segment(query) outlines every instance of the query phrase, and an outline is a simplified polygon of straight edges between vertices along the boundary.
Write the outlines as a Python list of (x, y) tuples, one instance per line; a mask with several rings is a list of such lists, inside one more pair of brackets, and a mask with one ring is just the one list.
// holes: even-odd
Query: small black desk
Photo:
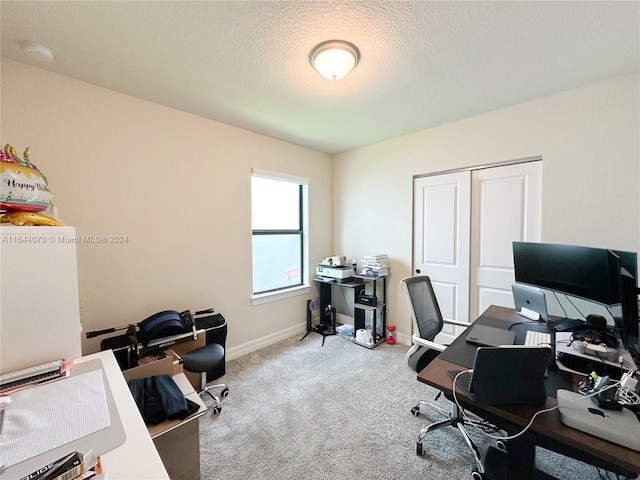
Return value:
[[(320, 297), (320, 303), (319, 307), (322, 314), (327, 306), (332, 305), (332, 286), (351, 290), (353, 296), (354, 314), (354, 338), (356, 330), (366, 328), (366, 315), (369, 311), (372, 317), (371, 322), (371, 328), (374, 342), (371, 348), (378, 345), (386, 340), (386, 316), (387, 312), (386, 301), (387, 286), (386, 282), (387, 276), (383, 277), (373, 278), (356, 275), (351, 282), (339, 283), (334, 281), (330, 281), (321, 277), (316, 277), (314, 280), (318, 285)], [(367, 285), (371, 285), (372, 295), (378, 299), (377, 305), (366, 305), (358, 303), (357, 298), (364, 293)], [(380, 312), (380, 325), (377, 321), (378, 312)], [(307, 333), (311, 327), (308, 323), (307, 328)], [(378, 285), (380, 281), (382, 284), (380, 289)]]
[[(530, 429), (522, 436), (507, 442), (506, 469), (507, 478), (522, 480), (534, 478), (535, 449), (536, 445), (631, 478), (640, 474), (640, 453), (566, 426), (560, 422), (559, 412), (555, 410), (538, 416)], [(539, 410), (557, 405), (554, 394), (559, 387), (575, 391), (580, 377), (561, 372), (549, 371), (547, 389), (548, 397), (544, 405), (494, 406), (475, 403), (460, 390), (456, 390), (457, 399), (462, 407), (491, 422), (511, 435), (518, 433), (528, 424), (532, 416)], [(463, 333), (441, 354), (418, 374), (417, 379), (442, 391), (449, 400), (453, 399), (452, 391), (453, 383), (448, 374), (448, 370), (459, 370), (461, 365), (469, 368), (468, 357), (475, 355), (476, 346), (467, 344)], [(502, 307), (492, 306), (475, 321), (490, 326), (507, 329), (512, 324), (527, 321), (512, 309)], [(522, 338), (517, 331), (516, 343), (522, 343)], [(546, 328), (545, 324), (540, 324), (538, 328)], [(527, 329), (535, 324), (526, 324)]]

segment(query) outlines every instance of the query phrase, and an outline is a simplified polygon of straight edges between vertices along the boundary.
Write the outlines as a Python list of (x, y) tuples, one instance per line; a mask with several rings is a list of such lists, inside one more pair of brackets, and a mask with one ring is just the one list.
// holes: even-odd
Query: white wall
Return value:
[[(639, 75), (625, 76), (383, 142), (335, 156), (332, 166), (330, 156), (3, 59), (2, 64), (2, 143), (11, 143), (19, 152), (30, 145), (33, 160), (48, 177), (61, 217), (81, 235), (126, 235), (129, 243), (118, 245), (78, 244), (78, 258), (81, 320), (86, 331), (134, 322), (158, 310), (214, 307), (229, 320), (229, 348), (258, 343), (285, 330), (303, 327), (306, 300), (316, 293), (258, 306), (251, 306), (250, 173), (252, 166), (310, 178), (311, 264), (333, 253), (361, 259), (365, 253), (388, 253), (392, 260), (389, 299), (389, 321), (398, 325), (400, 337), (410, 331), (405, 299), (399, 295), (398, 280), (411, 273), (412, 218), (412, 177), (416, 175), (535, 156), (544, 158), (542, 240), (640, 251), (640, 218)], [(98, 340), (84, 342), (85, 353), (98, 349)]]
[[(305, 326), (306, 299), (316, 297), (314, 293), (252, 307), (250, 195), (250, 177), (252, 167), (309, 178), (310, 224), (310, 257), (313, 264), (332, 252), (331, 159), (328, 155), (158, 105), (5, 59), (2, 60), (2, 144), (9, 143), (20, 153), (29, 145), (32, 161), (46, 174), (63, 222), (75, 226), (79, 235), (119, 235), (128, 238), (125, 244), (78, 244), (78, 260), (81, 321), (85, 331), (135, 323), (158, 311), (214, 307), (228, 319), (228, 348), (262, 342), (265, 337)], [(82, 342), (85, 354), (99, 349), (99, 339)]]
[(410, 329), (406, 300), (400, 293), (398, 281), (412, 272), (412, 177), (416, 175), (539, 156), (543, 159), (542, 241), (604, 247), (640, 251), (640, 91), (638, 74), (613, 79), (394, 139), (338, 155), (334, 159), (334, 250), (359, 259), (366, 253), (388, 253), (392, 264), (389, 294), (389, 322), (397, 324), (400, 335), (407, 339)]

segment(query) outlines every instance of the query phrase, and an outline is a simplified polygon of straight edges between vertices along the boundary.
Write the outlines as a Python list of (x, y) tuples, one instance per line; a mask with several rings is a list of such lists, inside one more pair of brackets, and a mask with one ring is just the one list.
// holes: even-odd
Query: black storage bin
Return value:
[(122, 371), (138, 366), (133, 364), (132, 363), (132, 348), (129, 339), (125, 334), (103, 339), (100, 344), (102, 351), (111, 349)]

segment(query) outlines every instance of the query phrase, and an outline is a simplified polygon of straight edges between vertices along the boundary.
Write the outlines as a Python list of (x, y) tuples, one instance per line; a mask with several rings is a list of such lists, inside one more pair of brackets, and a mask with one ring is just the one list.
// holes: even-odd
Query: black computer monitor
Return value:
[(621, 300), (620, 258), (610, 250), (598, 248), (556, 244), (521, 242), (513, 242), (515, 281), (563, 293), (595, 302), (608, 306), (619, 304)]
[(637, 253), (635, 252), (617, 250), (611, 249), (611, 251), (619, 257), (620, 261), (620, 266), (626, 270), (628, 274), (634, 277), (636, 287), (640, 286), (638, 276), (638, 272)]
[(620, 259), (621, 273), (621, 308), (622, 318), (616, 318), (616, 323), (623, 345), (633, 354), (638, 355), (637, 347), (640, 342), (639, 333), (638, 302), (638, 295), (640, 291), (638, 288), (639, 283), (638, 274), (637, 253), (628, 251), (612, 250)]
[(640, 328), (638, 314), (638, 300), (639, 288), (637, 253), (625, 251), (566, 245), (522, 242), (514, 242), (513, 246), (515, 277), (516, 281), (567, 294), (602, 304), (608, 307), (621, 306), (621, 317), (613, 316), (623, 344), (630, 352), (638, 356), (640, 345)]
[(638, 291), (636, 278), (624, 268), (621, 268), (621, 303), (622, 317), (621, 321), (616, 318), (616, 323), (620, 334), (623, 345), (636, 357), (640, 354), (639, 322), (638, 309)]

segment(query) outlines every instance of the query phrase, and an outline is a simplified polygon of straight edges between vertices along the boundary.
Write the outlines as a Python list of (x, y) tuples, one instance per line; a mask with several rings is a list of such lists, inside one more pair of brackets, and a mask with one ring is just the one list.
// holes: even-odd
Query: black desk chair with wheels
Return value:
[[(226, 384), (222, 383), (211, 385), (207, 385), (207, 371), (217, 369), (225, 360), (225, 352), (223, 347), (219, 344), (213, 343), (180, 355), (183, 363), (183, 368), (188, 371), (200, 374), (200, 386), (199, 395), (206, 394), (210, 396), (216, 403), (212, 410), (213, 415), (221, 412), (222, 406), (222, 399), (228, 396), (229, 390)], [(212, 394), (210, 390), (218, 388), (222, 388), (219, 396)]]
[[(469, 327), (469, 323), (443, 319), (429, 276), (419, 275), (406, 278), (400, 281), (408, 297), (412, 322), (412, 346), (405, 356), (405, 365), (413, 372), (417, 374), (442, 352), (447, 346), (434, 342), (435, 338), (441, 331), (445, 323), (458, 326)], [(446, 419), (428, 425), (421, 430), (416, 446), (416, 453), (421, 456), (426, 453), (422, 442), (428, 432), (447, 426), (454, 426), (460, 431), (473, 454), (476, 462), (476, 468), (473, 474), (475, 478), (482, 478), (484, 474), (484, 467), (479, 450), (463, 426), (471, 424), (462, 415), (458, 406), (452, 403), (452, 412), (447, 412), (431, 402), (420, 400), (417, 405), (412, 408), (411, 412), (416, 416), (420, 415), (420, 407), (424, 405), (447, 417)]]

